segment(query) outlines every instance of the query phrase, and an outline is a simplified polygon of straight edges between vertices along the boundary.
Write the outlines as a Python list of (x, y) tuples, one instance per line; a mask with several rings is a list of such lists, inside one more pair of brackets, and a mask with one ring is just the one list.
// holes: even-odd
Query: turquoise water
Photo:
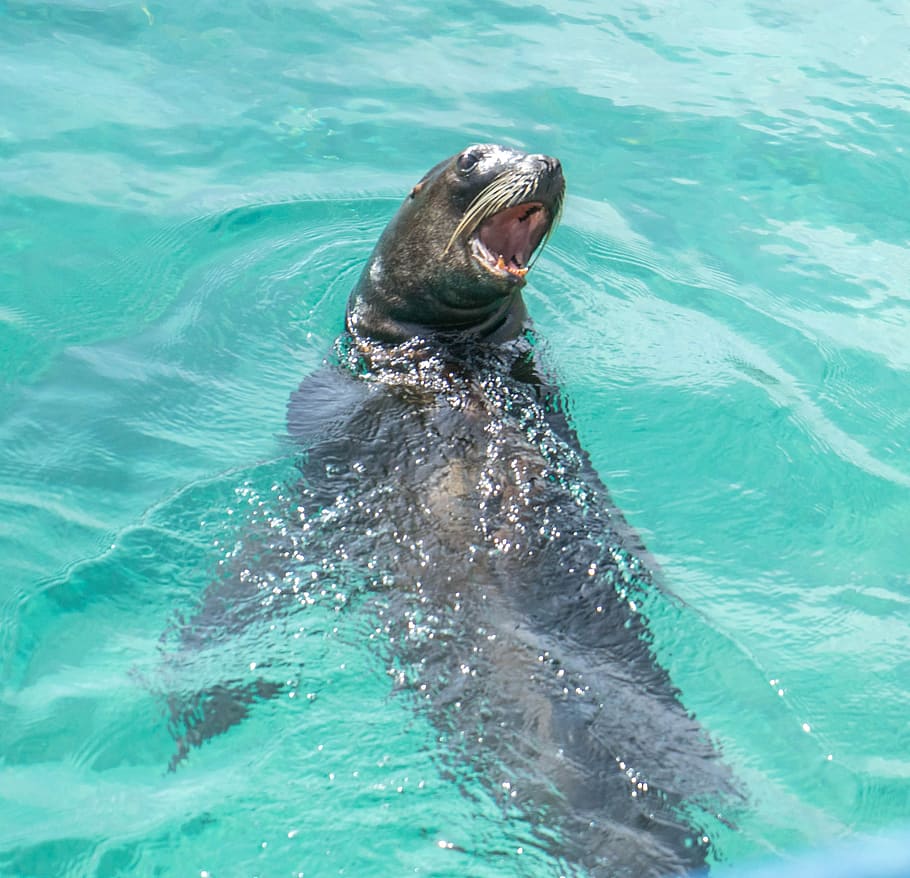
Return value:
[[(658, 654), (691, 709), (716, 740), (746, 793), (742, 810), (712, 833), (712, 860), (735, 865), (910, 821), (910, 578), (906, 537), (910, 516), (910, 274), (907, 151), (910, 146), (910, 37), (902, 5), (883, 2), (596, 3), (396, 5), (369, 2), (5, 2), (0, 7), (0, 867), (2, 875), (555, 875), (568, 869), (472, 766), (453, 766), (435, 728), (393, 684), (338, 570), (326, 572), (312, 608), (208, 659), (218, 667), (176, 667), (167, 660), (168, 631), (193, 609), (248, 531), (276, 515), (295, 463), (283, 436), (286, 399), (319, 364), (341, 327), (345, 299), (374, 241), (407, 188), (432, 164), (473, 141), (498, 141), (559, 156), (570, 186), (562, 223), (534, 270), (527, 301), (569, 397), (580, 437), (616, 500), (661, 563), (664, 583), (680, 600), (657, 602), (650, 619)], [(282, 657), (291, 686), (167, 773), (174, 746), (165, 703), (167, 691), (246, 666), (261, 651)]]

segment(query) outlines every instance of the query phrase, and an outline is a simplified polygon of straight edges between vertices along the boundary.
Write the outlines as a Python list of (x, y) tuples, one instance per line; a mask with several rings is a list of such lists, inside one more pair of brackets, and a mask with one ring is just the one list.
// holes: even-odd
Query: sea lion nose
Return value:
[(545, 155), (540, 154), (534, 157), (537, 161), (546, 171), (549, 176), (556, 176), (561, 174), (562, 172), (561, 164), (558, 159)]

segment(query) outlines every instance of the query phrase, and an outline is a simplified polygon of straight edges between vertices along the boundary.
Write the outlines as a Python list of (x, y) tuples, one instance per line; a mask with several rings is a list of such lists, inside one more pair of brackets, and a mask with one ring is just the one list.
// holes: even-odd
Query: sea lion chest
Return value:
[(309, 490), (323, 505), (345, 509), (349, 520), (370, 527), (372, 537), (399, 540), (402, 535), (423, 542), (428, 551), (457, 552), (461, 557), (480, 546), (519, 553), (541, 537), (540, 519), (559, 499), (569, 500), (558, 474), (551, 457), (561, 452), (564, 458), (573, 454), (549, 425), (538, 387), (485, 371), (468, 377), (438, 374), (398, 381), (395, 376), (359, 377), (341, 369), (324, 371), (303, 384), (292, 400), (288, 415), (291, 433), (308, 448), (301, 469)]

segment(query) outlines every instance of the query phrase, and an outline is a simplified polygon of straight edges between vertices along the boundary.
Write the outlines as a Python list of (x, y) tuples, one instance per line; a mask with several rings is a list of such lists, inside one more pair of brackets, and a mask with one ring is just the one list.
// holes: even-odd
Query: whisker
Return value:
[(545, 248), (551, 235), (557, 226), (561, 218), (564, 200), (563, 196), (560, 196), (555, 203), (553, 209), (553, 213), (549, 225), (544, 234), (532, 258), (527, 267), (529, 269), (533, 267)]
[(516, 180), (514, 176), (505, 174), (496, 178), (476, 196), (469, 206), (442, 253), (447, 253), (456, 239), (464, 233), (470, 234), (487, 218), (503, 210), (521, 203), (534, 190), (535, 180)]

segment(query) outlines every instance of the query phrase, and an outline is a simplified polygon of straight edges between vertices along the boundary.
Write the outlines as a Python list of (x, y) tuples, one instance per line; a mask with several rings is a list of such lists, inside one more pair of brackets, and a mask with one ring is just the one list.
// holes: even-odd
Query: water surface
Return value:
[(740, 779), (747, 802), (733, 824), (712, 831), (712, 859), (735, 864), (910, 821), (910, 579), (905, 535), (910, 521), (910, 322), (906, 151), (910, 144), (910, 41), (902, 7), (892, 3), (629, 3), (614, 5), (568, 0), (548, 4), (212, 3), (6, 0), (0, 4), (0, 430), (0, 871), (9, 875), (162, 874), (551, 875), (568, 868), (470, 765), (454, 776), (436, 729), (394, 688), (358, 614), (347, 611), (344, 576), (329, 570), (310, 614), (223, 655), (238, 664), (281, 635), (291, 687), (167, 774), (174, 746), (161, 694), (172, 683), (160, 637), (192, 609), (252, 523), (274, 508), (295, 467), (283, 435), (285, 403), (303, 376), (317, 367), (340, 329), (347, 292), (397, 201), (429, 166), (473, 141), (497, 141), (559, 156), (570, 186), (562, 224), (534, 270), (527, 301), (568, 395), (580, 437), (616, 500), (657, 558), (674, 601), (657, 602), (650, 619), (659, 658)]

